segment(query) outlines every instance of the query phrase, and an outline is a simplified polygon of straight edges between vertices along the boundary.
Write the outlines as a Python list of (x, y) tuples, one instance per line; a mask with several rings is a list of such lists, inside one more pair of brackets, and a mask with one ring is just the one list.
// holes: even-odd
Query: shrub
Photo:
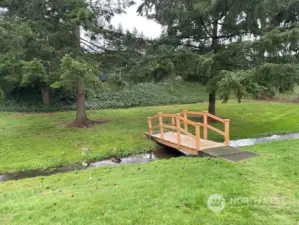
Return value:
[[(205, 88), (197, 83), (183, 82), (166, 82), (162, 83), (143, 83), (131, 85), (117, 86), (112, 86), (108, 88), (105, 88), (103, 92), (92, 99), (88, 99), (87, 104), (86, 102), (87, 109), (96, 109), (119, 108), (124, 108), (161, 105), (178, 104), (188, 104), (202, 102), (208, 99)], [(0, 111), (37, 112), (47, 112), (71, 110), (75, 109), (77, 105), (66, 102), (58, 102), (53, 99), (53, 104), (49, 106), (44, 105), (41, 103), (36, 103), (32, 104), (33, 101), (29, 104), (25, 102), (20, 103), (16, 103), (12, 101), (6, 101), (4, 105), (0, 106)]]

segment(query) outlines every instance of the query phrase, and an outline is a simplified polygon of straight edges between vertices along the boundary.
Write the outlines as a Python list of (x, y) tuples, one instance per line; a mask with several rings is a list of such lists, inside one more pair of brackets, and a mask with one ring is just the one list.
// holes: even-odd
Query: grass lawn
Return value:
[[(116, 225), (129, 224), (160, 224), (179, 225), (183, 224), (232, 225), (297, 225), (299, 221), (299, 182), (298, 175), (299, 153), (298, 149), (299, 139), (249, 147), (245, 148), (260, 153), (261, 157), (253, 158), (247, 161), (233, 164), (219, 159), (201, 158), (178, 158), (167, 160), (156, 161), (143, 165), (138, 165), (100, 168), (36, 178), (0, 183), (0, 224), (10, 225), (14, 224), (23, 225), (54, 224), (98, 224)], [(279, 116), (284, 107), (295, 108), (291, 105), (287, 106), (277, 105), (262, 106), (257, 116), (238, 116), (232, 109), (235, 105), (221, 106), (219, 111), (225, 115), (230, 115), (235, 120), (241, 122), (241, 117), (245, 120), (242, 124), (248, 124), (252, 120), (252, 127), (257, 127), (258, 120), (262, 122), (265, 117), (259, 118), (266, 106), (273, 110), (269, 123), (279, 122), (273, 115)], [(226, 205), (223, 211), (217, 215), (207, 208), (207, 200), (210, 195), (215, 193), (220, 194), (226, 199)], [(145, 109), (133, 109), (120, 111), (124, 121), (129, 112), (139, 113), (141, 119), (146, 113)], [(254, 108), (258, 109), (258, 103), (249, 103), (239, 106), (247, 109)], [(68, 114), (55, 114), (46, 119), (39, 121), (41, 123), (63, 115), (68, 116)], [(277, 123), (275, 127), (277, 131), (285, 131), (283, 122)], [(257, 130), (255, 134), (244, 127), (244, 135), (260, 134)], [(109, 117), (112, 111), (107, 111), (102, 115)], [(237, 197), (250, 199), (237, 202)], [(270, 125), (261, 123), (261, 130)], [(161, 109), (175, 109), (180, 107), (165, 107)], [(241, 131), (241, 128), (235, 128), (234, 132)], [(157, 108), (148, 110), (153, 113)], [(286, 116), (286, 124), (290, 117)], [(21, 121), (29, 121), (21, 117)], [(143, 127), (140, 124), (137, 130)]]
[[(90, 118), (108, 120), (105, 124), (89, 129), (66, 128), (65, 124), (74, 118), (74, 112), (62, 112), (43, 114), (3, 113), (0, 114), (0, 173), (6, 172), (47, 169), (63, 165), (71, 165), (76, 163), (80, 164), (85, 161), (93, 159), (102, 159), (116, 155), (125, 155), (147, 151), (155, 147), (154, 143), (145, 139), (142, 132), (147, 131), (147, 124), (146, 117), (153, 115), (159, 111), (166, 112), (176, 112), (186, 109), (202, 111), (207, 109), (207, 103), (199, 104), (135, 108), (127, 109), (88, 111)], [(217, 112), (220, 116), (231, 119), (231, 139), (260, 136), (264, 136), (274, 133), (292, 132), (299, 131), (298, 121), (299, 115), (299, 106), (295, 104), (268, 103), (251, 101), (247, 101), (241, 104), (233, 102), (226, 104), (217, 104)]]

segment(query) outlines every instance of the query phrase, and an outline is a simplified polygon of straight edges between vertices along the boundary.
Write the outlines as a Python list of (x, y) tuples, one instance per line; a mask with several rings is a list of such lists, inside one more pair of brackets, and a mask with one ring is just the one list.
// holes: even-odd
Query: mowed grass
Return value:
[[(249, 147), (245, 148), (258, 153), (262, 156), (242, 162), (233, 163), (218, 159), (185, 157), (166, 160), (156, 161), (143, 165), (112, 167), (94, 169), (23, 180), (0, 183), (0, 224), (11, 225), (67, 224), (78, 225), (84, 224), (109, 225), (136, 224), (145, 225), (149, 224), (178, 225), (184, 224), (229, 225), (297, 225), (299, 221), (299, 182), (298, 175), (299, 153), (298, 149), (299, 139)], [(226, 205), (223, 211), (217, 214), (207, 209), (207, 200), (211, 194), (220, 194), (226, 199)], [(257, 105), (249, 103), (242, 106), (248, 109)], [(257, 116), (252, 122), (256, 127)], [(233, 105), (228, 105), (227, 109), (236, 107)], [(222, 106), (220, 112), (226, 112)], [(271, 105), (269, 109), (278, 105)]]
[[(125, 109), (88, 111), (89, 118), (96, 119), (103, 119), (108, 122), (90, 129), (65, 128), (65, 124), (72, 121), (76, 112), (64, 112), (37, 114), (9, 113), (0, 113), (0, 173), (22, 171), (47, 169), (65, 165), (81, 164), (87, 161), (107, 158), (116, 155), (120, 156), (138, 153), (151, 150), (155, 148), (155, 143), (144, 138), (143, 132), (147, 132), (147, 122), (146, 117), (151, 116), (159, 112), (175, 113), (185, 109), (200, 111), (207, 110), (207, 103), (199, 104), (162, 106)], [(268, 103), (264, 102), (247, 101), (239, 105), (233, 101), (228, 104), (217, 104), (217, 114), (222, 117), (231, 119), (231, 139), (264, 136), (271, 134), (297, 132), (299, 131), (298, 121), (299, 115), (299, 106), (294, 104)], [(221, 137), (211, 135), (210, 137), (219, 141)]]

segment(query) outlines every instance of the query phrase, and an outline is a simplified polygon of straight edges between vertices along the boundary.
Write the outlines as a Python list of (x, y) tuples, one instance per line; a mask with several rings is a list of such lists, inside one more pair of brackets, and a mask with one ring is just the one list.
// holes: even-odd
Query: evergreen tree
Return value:
[[(97, 62), (90, 62), (90, 52), (84, 50), (83, 45), (90, 49), (94, 47), (93, 41), (103, 36), (107, 37), (112, 34), (109, 24), (111, 18), (114, 14), (123, 12), (123, 8), (133, 3), (119, 0), (116, 4), (112, 4), (108, 1), (62, 0), (51, 0), (47, 1), (41, 0), (4, 0), (0, 2), (0, 7), (5, 8), (4, 20), (10, 20), (14, 17), (20, 23), (27, 24), (33, 34), (33, 38), (21, 48), (24, 57), (21, 59), (8, 55), (9, 50), (5, 53), (7, 58), (15, 60), (21, 67), (22, 85), (36, 85), (45, 90), (44, 88), (63, 86), (68, 87), (75, 85), (71, 90), (76, 90), (77, 102), (77, 115), (73, 124), (77, 126), (83, 125), (89, 125), (90, 121), (87, 119), (85, 107), (85, 82), (89, 83), (96, 80), (98, 73), (90, 68), (99, 68), (91, 65)], [(89, 37), (83, 38), (83, 32)], [(95, 88), (95, 85), (87, 85), (91, 88)], [(107, 51), (100, 46), (101, 51)], [(15, 68), (19, 68), (18, 64)], [(80, 65), (83, 68), (79, 69)], [(86, 72), (83, 76), (83, 71)]]
[[(298, 34), (297, 30), (298, 14), (294, 9), (298, 8), (298, 2), (293, 0), (204, 0), (200, 1), (178, 0), (144, 0), (138, 10), (142, 14), (157, 21), (165, 27), (165, 32), (160, 42), (169, 45), (175, 46), (173, 54), (175, 72), (207, 85), (209, 96), (209, 112), (215, 115), (216, 92), (219, 91), (221, 97), (225, 102), (232, 93), (240, 100), (244, 95), (256, 95), (262, 91), (269, 92), (277, 89), (284, 91), (292, 88), (294, 84), (298, 82), (297, 59)], [(278, 67), (287, 73), (277, 73)]]
[(0, 89), (7, 92), (20, 85), (22, 81), (22, 60), (24, 60), (26, 56), (26, 47), (28, 43), (32, 41), (34, 36), (28, 24), (24, 23), (19, 20), (15, 18), (12, 18), (8, 20), (0, 20)]

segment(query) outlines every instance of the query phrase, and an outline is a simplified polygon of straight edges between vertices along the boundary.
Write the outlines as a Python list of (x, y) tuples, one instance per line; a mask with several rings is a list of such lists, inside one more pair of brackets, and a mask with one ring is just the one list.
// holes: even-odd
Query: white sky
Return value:
[(125, 31), (126, 30), (132, 31), (136, 26), (136, 28), (139, 32), (143, 32), (146, 37), (152, 38), (156, 38), (160, 36), (161, 34), (162, 26), (152, 20), (149, 20), (144, 17), (140, 16), (138, 16), (137, 9), (141, 2), (140, 0), (135, 0), (136, 4), (126, 10), (126, 14), (117, 15), (113, 18), (112, 19), (112, 23), (116, 28), (121, 23)]

